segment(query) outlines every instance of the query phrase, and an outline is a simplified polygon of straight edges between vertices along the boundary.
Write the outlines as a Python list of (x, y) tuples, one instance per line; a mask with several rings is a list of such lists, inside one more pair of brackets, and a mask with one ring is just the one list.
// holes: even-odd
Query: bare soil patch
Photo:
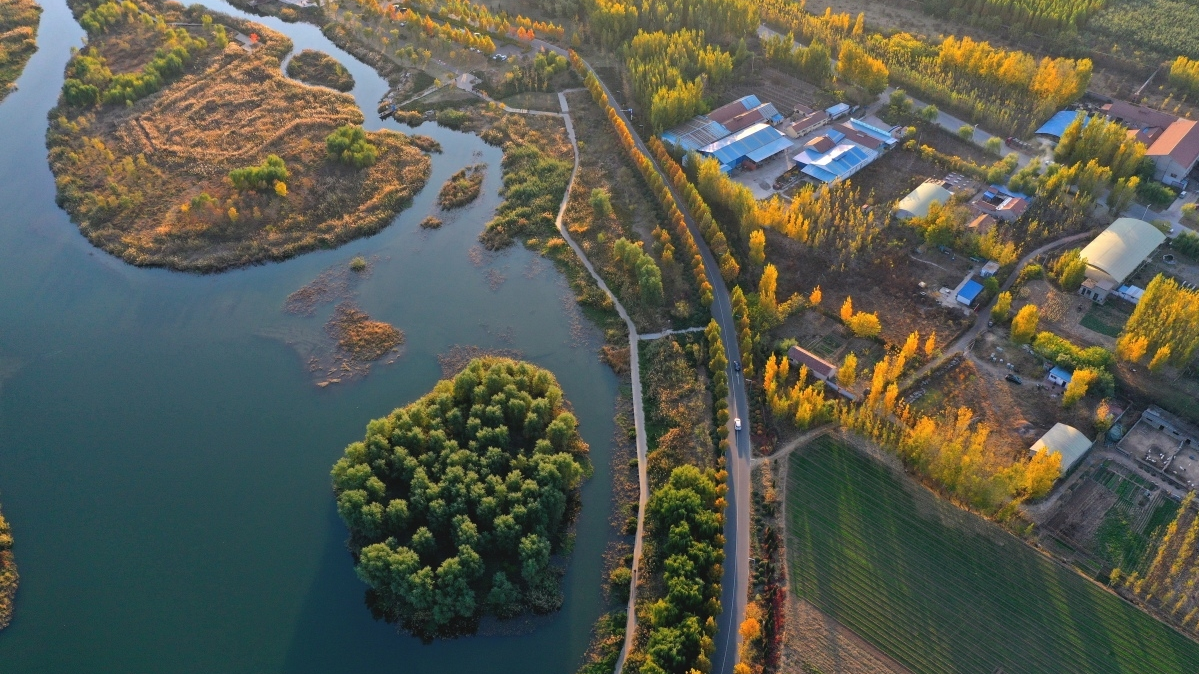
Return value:
[[(59, 200), (93, 244), (136, 265), (161, 266), (193, 272), (213, 272), (256, 262), (285, 259), (313, 249), (332, 247), (384, 228), (427, 181), (430, 159), (405, 135), (384, 131), (367, 133), (367, 140), (379, 149), (376, 164), (363, 170), (329, 160), (323, 140), (339, 126), (361, 124), (363, 117), (350, 96), (291, 82), (280, 73), (278, 59), (292, 48), (286, 37), (257, 24), (250, 24), (265, 44), (251, 55), (233, 41), (224, 51), (204, 50), (178, 81), (131, 106), (104, 106), (90, 110), (63, 106), (52, 112), (48, 141), (51, 165), (59, 186)], [(260, 164), (269, 154), (283, 158), (288, 171), (286, 194), (235, 190), (226, 177), (231, 170)], [(214, 15), (218, 21), (250, 29), (227, 17)]]

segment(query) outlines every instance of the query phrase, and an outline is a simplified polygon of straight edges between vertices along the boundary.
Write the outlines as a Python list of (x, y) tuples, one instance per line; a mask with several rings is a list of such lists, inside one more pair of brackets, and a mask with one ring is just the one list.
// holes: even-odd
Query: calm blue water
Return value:
[[(601, 606), (601, 556), (611, 504), (609, 456), (616, 379), (594, 356), (600, 336), (581, 320), (560, 273), (528, 251), (513, 249), (478, 266), (467, 255), (498, 201), (500, 152), (470, 136), (426, 125), (417, 130), (442, 142), (428, 185), (393, 225), (374, 237), (281, 263), (206, 277), (134, 268), (91, 247), (54, 202), (54, 183), (45, 161), (45, 116), (56, 100), (66, 59), (84, 35), (61, 0), (47, 1), (39, 34), (40, 49), (0, 110), (0, 500), (13, 527), (22, 580), (14, 624), (0, 635), (0, 672), (570, 672), (577, 666)], [(334, 508), (327, 472), (346, 444), (361, 437), (366, 422), (425, 393), (441, 375), (435, 356), (455, 344), (513, 348), (555, 372), (579, 415), (597, 472), (584, 489), (584, 509), (561, 612), (527, 636), (468, 638), (426, 646), (369, 617)], [(356, 302), (369, 313), (406, 331), (406, 355), (353, 384), (317, 389), (295, 344), (317, 343), (332, 304), (307, 318), (282, 313), (283, 298), (333, 265), (343, 265), (356, 254), (375, 258), (373, 273), (357, 287)], [(431, 234), (418, 229), (442, 182), (462, 165), (482, 160), (490, 165), (484, 197)], [(305, 46), (336, 55), (356, 77), (358, 102), (371, 114), (386, 85), (369, 69), (326, 42), (315, 27), (261, 20)]]

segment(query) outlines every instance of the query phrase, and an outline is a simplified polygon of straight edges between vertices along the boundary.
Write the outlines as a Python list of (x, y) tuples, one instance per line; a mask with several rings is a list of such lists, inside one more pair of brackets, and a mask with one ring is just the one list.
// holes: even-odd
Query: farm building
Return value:
[(986, 278), (994, 276), (999, 271), (1000, 267), (999, 263), (995, 261), (987, 261), (979, 271), (979, 277)]
[(882, 154), (898, 143), (888, 132), (856, 119), (851, 119), (846, 123), (836, 124), (826, 132), (807, 142), (802, 151), (794, 157), (795, 164), (800, 167), (802, 173), (822, 183), (829, 183), (849, 177), (878, 158)]
[(1019, 218), (1028, 209), (1030, 198), (1025, 195), (1011, 191), (1000, 185), (991, 185), (970, 201), (971, 208), (980, 215), (989, 215), (996, 219), (1011, 222)]
[(987, 234), (994, 226), (998, 222), (995, 218), (988, 214), (981, 214), (969, 222), (966, 226), (967, 231), (971, 232), (980, 236)]
[(951, 199), (952, 193), (942, 185), (940, 181), (929, 180), (923, 183), (897, 203), (895, 209), (895, 214), (898, 219), (903, 220), (927, 217), (930, 206), (934, 203), (945, 204)]
[[(1079, 114), (1086, 115), (1082, 111), (1062, 110), (1057, 113), (1036, 130), (1035, 135), (1042, 136), (1049, 138), (1056, 142), (1059, 141), (1066, 128), (1072, 123)], [(1090, 116), (1084, 116), (1084, 127), (1090, 120)]]
[(730, 173), (736, 168), (747, 161), (756, 164), (760, 164), (792, 147), (792, 141), (776, 129), (765, 123), (758, 123), (698, 149), (701, 155), (713, 157), (719, 161), (723, 172)]
[(1163, 131), (1148, 148), (1145, 155), (1154, 160), (1156, 166), (1155, 179), (1175, 187), (1184, 187), (1186, 178), (1199, 162), (1199, 123), (1193, 120), (1178, 119)]
[(798, 346), (792, 346), (788, 352), (788, 358), (795, 366), (806, 366), (811, 374), (819, 380), (828, 382), (836, 378), (837, 366)]
[(1086, 453), (1092, 447), (1092, 441), (1085, 436), (1082, 432), (1069, 425), (1061, 423), (1057, 423), (1030, 448), (1030, 453), (1034, 455), (1043, 451), (1061, 453), (1061, 474), (1065, 475)]
[(1072, 374), (1060, 367), (1054, 367), (1048, 372), (1047, 379), (1050, 384), (1064, 387), (1072, 381)]
[(1181, 188), (1188, 174), (1199, 164), (1199, 124), (1192, 120), (1180, 118), (1170, 113), (1122, 101), (1114, 101), (1103, 106), (1102, 110), (1107, 116), (1128, 126), (1138, 140), (1147, 146), (1146, 156), (1154, 161), (1156, 168), (1154, 178), (1168, 185)]
[(784, 124), (781, 128), (784, 134), (791, 138), (796, 139), (806, 136), (827, 125), (830, 121), (830, 115), (823, 110), (809, 112), (805, 114), (798, 120)]
[(1118, 219), (1085, 247), (1080, 254), (1087, 261), (1086, 278), (1079, 294), (1103, 304), (1109, 294), (1118, 288), (1165, 240), (1165, 235), (1151, 224), (1137, 219), (1124, 217)]
[(977, 299), (984, 289), (981, 284), (973, 280), (969, 280), (960, 289), (956, 297), (957, 302), (966, 306), (971, 306)]
[(773, 124), (783, 121), (783, 117), (771, 103), (762, 103), (756, 96), (750, 95), (736, 100), (705, 115), (699, 115), (676, 127), (660, 134), (663, 141), (689, 151), (698, 151), (738, 132), (760, 123)]
[(732, 134), (758, 123), (776, 124), (783, 121), (783, 117), (772, 103), (762, 103), (755, 95), (748, 95), (714, 110), (706, 115), (707, 118), (725, 127)]

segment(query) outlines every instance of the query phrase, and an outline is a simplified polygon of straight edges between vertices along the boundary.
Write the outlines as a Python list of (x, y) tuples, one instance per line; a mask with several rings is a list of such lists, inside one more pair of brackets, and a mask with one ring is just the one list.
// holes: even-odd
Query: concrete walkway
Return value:
[(630, 364), (638, 469), (639, 496), (637, 515), (637, 526), (633, 554), (632, 569), (626, 627), (626, 646), (622, 651), (615, 671), (620, 672), (631, 638), (636, 630), (635, 606), (644, 534), (644, 515), (648, 498), (647, 459), (647, 442), (639, 366), (639, 336), (631, 318), (590, 262), (578, 244), (573, 240), (564, 224), (564, 215), (579, 167), (579, 156), (576, 138), (565, 92), (558, 93), (561, 110), (560, 115), (565, 123), (574, 156), (574, 164), (569, 183), (556, 219), (556, 225), (561, 235), (579, 258), (597, 284), (611, 300), (618, 313), (626, 325), (629, 335)]
[(655, 333), (640, 335), (640, 340), (655, 340), (670, 335), (682, 334), (706, 331), (706, 327), (693, 327), (691, 328), (672, 330), (667, 330)]

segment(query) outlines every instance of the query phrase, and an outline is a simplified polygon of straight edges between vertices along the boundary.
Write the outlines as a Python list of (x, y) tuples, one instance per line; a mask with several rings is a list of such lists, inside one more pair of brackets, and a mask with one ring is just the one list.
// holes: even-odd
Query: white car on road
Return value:
[(736, 431), (740, 431), (742, 428), (742, 424), (740, 418), (734, 418), (734, 427)]

